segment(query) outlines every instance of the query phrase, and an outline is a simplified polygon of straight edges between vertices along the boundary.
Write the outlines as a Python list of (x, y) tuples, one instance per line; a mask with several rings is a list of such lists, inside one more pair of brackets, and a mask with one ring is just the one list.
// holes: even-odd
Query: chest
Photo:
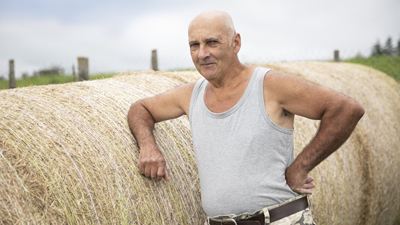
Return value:
[(238, 88), (221, 92), (217, 94), (210, 90), (206, 89), (204, 95), (204, 102), (207, 108), (211, 111), (215, 113), (219, 113), (227, 111), (236, 105), (241, 99), (244, 94), (245, 90), (246, 89), (242, 87), (238, 87)]

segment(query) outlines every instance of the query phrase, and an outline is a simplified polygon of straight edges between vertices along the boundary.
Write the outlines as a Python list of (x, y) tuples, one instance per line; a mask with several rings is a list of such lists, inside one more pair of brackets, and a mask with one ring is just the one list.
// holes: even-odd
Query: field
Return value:
[(344, 61), (354, 63), (361, 64), (372, 67), (385, 73), (391, 76), (397, 80), (398, 81), (400, 81), (400, 56), (377, 56), (373, 57), (365, 58), (361, 57), (357, 57), (346, 60)]
[[(22, 79), (17, 79), (17, 87), (24, 87), (36, 85), (58, 84), (63, 83), (73, 82), (73, 76), (71, 75), (47, 75), (45, 76), (37, 76), (29, 77)], [(115, 74), (109, 73), (100, 73), (102, 74), (98, 74), (90, 75), (90, 80), (93, 80), (107, 78), (111, 77)], [(7, 89), (8, 87), (8, 80), (0, 80), (0, 89)]]
[[(154, 130), (157, 143), (165, 155), (172, 181), (164, 183), (153, 182), (143, 177), (138, 170), (139, 149), (127, 125), (127, 113), (132, 103), (147, 96), (151, 96), (187, 82), (192, 82), (200, 77), (196, 72), (154, 72), (116, 74), (112, 79), (73, 83), (66, 85), (44, 85), (39, 88), (19, 88), (9, 91), (0, 91), (0, 220), (1, 224), (203, 224), (205, 218), (200, 203), (200, 192), (190, 129), (190, 121), (185, 117), (157, 124)], [(312, 197), (315, 219), (318, 224), (343, 225), (393, 225), (400, 212), (400, 173), (399, 140), (400, 122), (398, 118), (400, 95), (397, 82), (376, 70), (350, 63), (307, 62), (270, 63), (276, 71), (287, 71), (341, 92), (358, 100), (365, 108), (367, 112), (348, 141), (310, 174), (315, 180), (318, 187)], [(295, 122), (295, 128), (293, 146), (297, 154), (314, 137), (320, 121), (298, 118)]]
[[(392, 77), (398, 81), (400, 81), (400, 56), (376, 56), (367, 58), (361, 57), (357, 57), (343, 60), (346, 62), (366, 65), (383, 72), (387, 74)], [(72, 75), (48, 75), (46, 76), (41, 76), (29, 77), (22, 79), (17, 79), (17, 87), (23, 87), (35, 85), (40, 85), (55, 84), (73, 82), (73, 78)], [(95, 74), (90, 76), (91, 80), (107, 78), (111, 77), (116, 74), (110, 73), (104, 74)], [(0, 80), (0, 89), (8, 89), (8, 80)], [(182, 69), (178, 69), (179, 71)]]

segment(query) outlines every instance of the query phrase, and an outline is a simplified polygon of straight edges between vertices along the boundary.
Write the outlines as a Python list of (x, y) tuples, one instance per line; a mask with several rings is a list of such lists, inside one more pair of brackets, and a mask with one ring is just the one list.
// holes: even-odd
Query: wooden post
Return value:
[(398, 40), (397, 47), (397, 55), (400, 56), (400, 40)]
[(158, 62), (157, 53), (157, 49), (153, 49), (152, 51), (151, 58), (151, 67), (154, 71), (158, 71)]
[(89, 62), (87, 57), (78, 57), (78, 73), (79, 81), (88, 80), (89, 80)]
[(72, 71), (73, 81), (77, 81), (78, 80), (76, 74), (75, 67), (76, 66), (72, 65)]
[(16, 88), (15, 72), (15, 68), (14, 61), (12, 58), (10, 61), (9, 59), (9, 87), (10, 89), (15, 88)]
[(334, 60), (335, 62), (339, 62), (340, 60), (340, 55), (339, 50), (334, 50)]

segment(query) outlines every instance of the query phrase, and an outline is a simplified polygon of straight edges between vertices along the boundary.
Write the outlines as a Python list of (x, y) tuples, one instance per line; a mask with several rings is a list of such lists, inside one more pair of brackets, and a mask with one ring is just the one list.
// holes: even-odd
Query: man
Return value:
[[(185, 114), (189, 116), (200, 179), (202, 206), (208, 217), (208, 224), (236, 224), (259, 225), (268, 223), (275, 224), (313, 224), (306, 195), (311, 194), (314, 187), (313, 179), (307, 175), (312, 169), (333, 152), (347, 139), (364, 113), (363, 108), (354, 100), (349, 97), (286, 73), (244, 65), (238, 59), (241, 42), (240, 34), (236, 32), (231, 18), (227, 13), (218, 11), (201, 13), (191, 21), (188, 31), (189, 43), (192, 60), (198, 71), (204, 78), (194, 83), (186, 84), (156, 96), (140, 100), (133, 104), (128, 114), (128, 123), (140, 149), (139, 168), (144, 176), (155, 179), (169, 178), (165, 160), (155, 141), (152, 131), (156, 122), (176, 118)], [(294, 160), (293, 157), (293, 127), (294, 115), (321, 120), (319, 129), (315, 136)]]

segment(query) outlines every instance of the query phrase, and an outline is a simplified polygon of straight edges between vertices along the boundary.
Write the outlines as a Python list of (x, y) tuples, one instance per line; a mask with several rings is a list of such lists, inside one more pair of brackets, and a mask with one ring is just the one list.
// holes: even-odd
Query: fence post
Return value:
[(9, 88), (12, 89), (12, 88), (16, 88), (15, 72), (15, 68), (14, 61), (15, 60), (11, 59), (9, 61)]
[(340, 55), (339, 50), (334, 50), (334, 60), (335, 62), (339, 62), (340, 60)]
[(153, 49), (152, 51), (151, 58), (151, 67), (154, 71), (158, 71), (158, 60), (157, 53), (157, 49)]
[(72, 73), (73, 81), (77, 81), (78, 80), (76, 75), (75, 66), (76, 65), (72, 65)]
[(89, 80), (89, 62), (87, 57), (78, 57), (78, 76), (79, 81), (88, 80)]

